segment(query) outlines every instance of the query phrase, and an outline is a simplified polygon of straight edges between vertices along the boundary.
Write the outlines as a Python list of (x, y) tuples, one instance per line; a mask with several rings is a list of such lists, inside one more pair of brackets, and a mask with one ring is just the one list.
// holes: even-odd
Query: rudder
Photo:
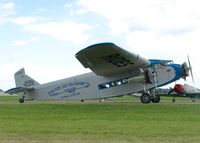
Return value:
[(16, 87), (34, 87), (41, 84), (39, 84), (39, 83), (27, 75), (25, 73), (25, 69), (23, 68), (21, 69), (15, 73), (14, 78), (15, 76), (15, 81)]

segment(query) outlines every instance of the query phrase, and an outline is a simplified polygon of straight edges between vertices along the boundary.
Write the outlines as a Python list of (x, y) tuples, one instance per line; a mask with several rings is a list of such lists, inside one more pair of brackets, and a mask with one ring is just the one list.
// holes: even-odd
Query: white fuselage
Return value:
[(184, 84), (184, 92), (183, 90), (184, 94), (198, 94), (196, 93), (200, 94), (200, 90), (199, 89), (194, 87), (187, 84)]
[[(131, 72), (126, 72), (107, 77), (101, 76), (99, 76), (92, 72), (81, 75), (68, 78), (48, 83), (35, 86), (35, 90), (33, 90), (22, 95), (25, 96), (25, 100), (34, 100), (36, 99), (49, 100), (80, 99), (78, 100), (87, 99), (99, 99), (113, 97), (117, 96), (130, 94), (145, 90), (144, 89), (144, 85), (143, 82), (127, 82), (129, 78), (135, 77), (134, 76), (134, 72), (129, 71)], [(157, 79), (153, 78), (153, 74), (149, 78), (151, 82), (152, 83), (146, 85), (147, 89), (155, 88), (155, 86), (160, 86), (173, 82), (174, 78), (175, 78), (176, 72), (174, 68), (170, 66), (164, 65), (166, 66), (158, 65), (157, 64), (154, 71), (156, 71)], [(152, 68), (149, 67), (148, 70), (150, 73), (153, 72)]]

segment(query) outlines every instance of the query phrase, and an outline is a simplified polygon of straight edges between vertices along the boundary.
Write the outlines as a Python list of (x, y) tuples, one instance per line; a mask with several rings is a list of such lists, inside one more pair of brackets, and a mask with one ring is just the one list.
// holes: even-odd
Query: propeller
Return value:
[(188, 54), (187, 53), (188, 65), (189, 63), (189, 68), (191, 75), (193, 83), (194, 83), (194, 78), (192, 68)]
[[(188, 54), (187, 54), (188, 64), (185, 62), (182, 64), (182, 77), (185, 81), (187, 76), (189, 76), (189, 72), (190, 72), (192, 79), (193, 82), (194, 84), (194, 76), (193, 76), (192, 66), (191, 66), (191, 63)], [(189, 65), (189, 66), (188, 66)]]

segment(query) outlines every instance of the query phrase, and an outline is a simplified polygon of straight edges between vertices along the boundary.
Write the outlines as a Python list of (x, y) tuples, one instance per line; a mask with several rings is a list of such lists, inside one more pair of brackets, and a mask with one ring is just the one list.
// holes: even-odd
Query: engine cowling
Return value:
[(184, 92), (184, 86), (180, 84), (176, 84), (174, 87), (174, 91), (179, 94), (183, 94)]

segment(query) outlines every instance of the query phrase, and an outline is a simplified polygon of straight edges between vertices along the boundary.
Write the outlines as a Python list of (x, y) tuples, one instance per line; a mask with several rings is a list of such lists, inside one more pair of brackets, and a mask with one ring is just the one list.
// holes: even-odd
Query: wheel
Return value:
[(140, 98), (141, 102), (146, 104), (150, 103), (151, 99), (150, 95), (147, 93), (143, 93), (141, 97)]
[(154, 103), (159, 103), (160, 101), (160, 96), (156, 95), (150, 100)]
[(19, 103), (24, 103), (24, 99), (22, 98), (20, 98), (19, 101)]

